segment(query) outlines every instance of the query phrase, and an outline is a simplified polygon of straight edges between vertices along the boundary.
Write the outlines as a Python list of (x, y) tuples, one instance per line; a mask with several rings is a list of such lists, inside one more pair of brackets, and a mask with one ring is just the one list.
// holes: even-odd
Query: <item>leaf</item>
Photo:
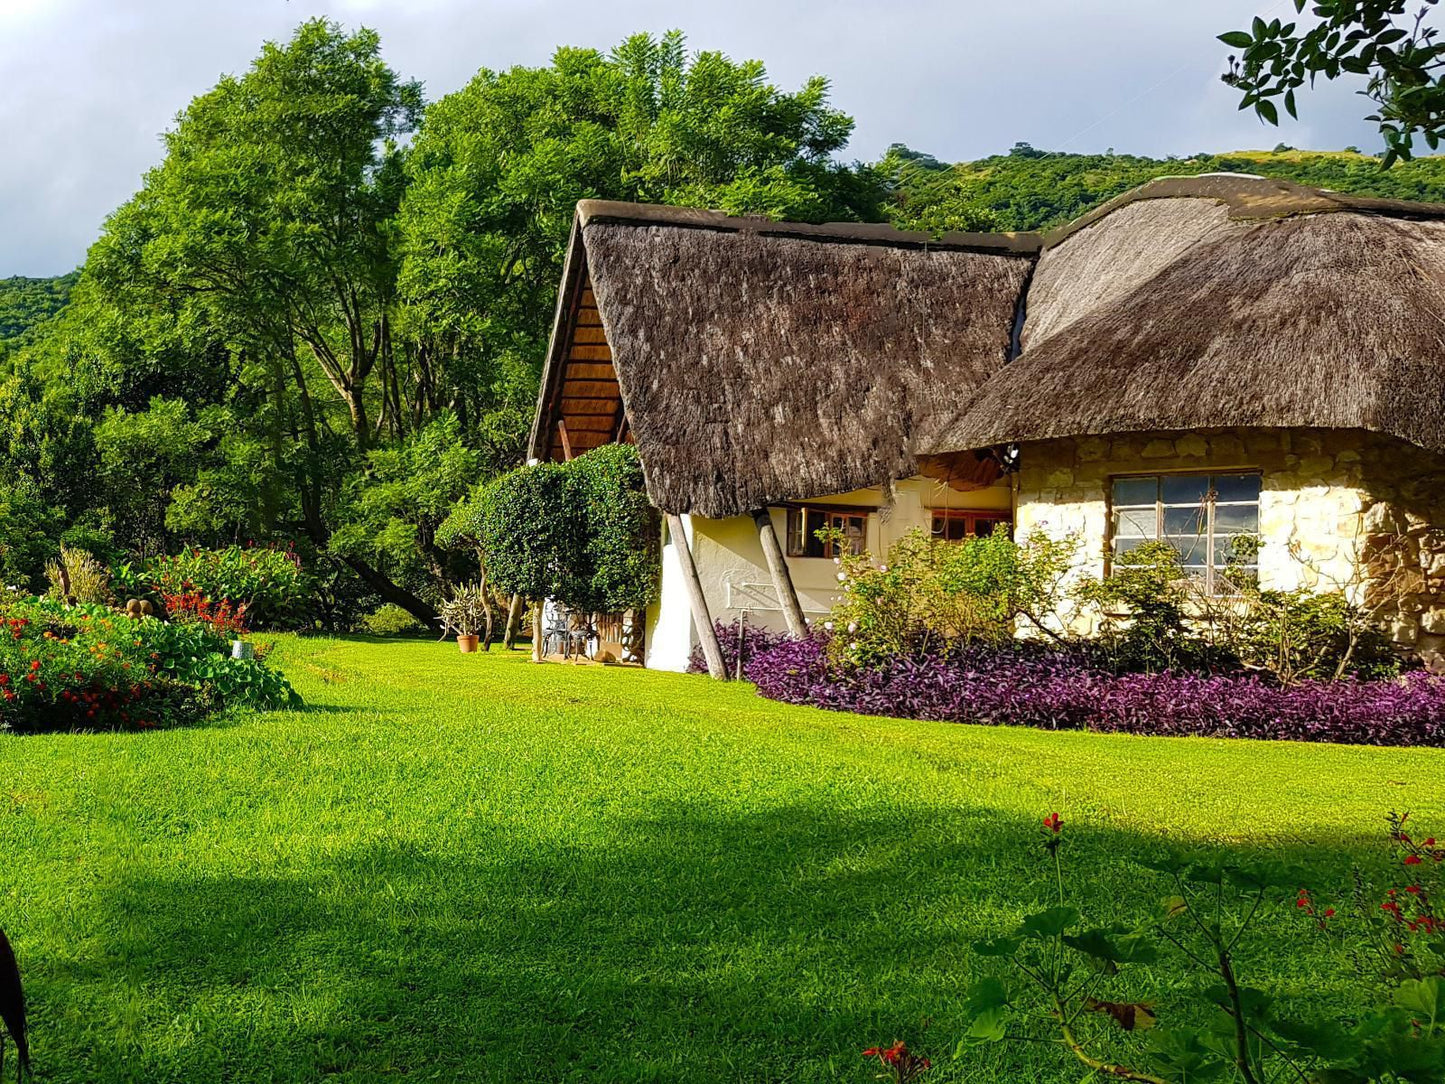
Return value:
[(1294, 91), (1292, 89), (1287, 91), (1284, 97), (1284, 102), (1286, 110), (1292, 118), (1297, 120), (1298, 116)]
[(1084, 1008), (1089, 1011), (1109, 1014), (1124, 1031), (1145, 1030), (1157, 1026), (1157, 1016), (1153, 1013), (1151, 1003), (1141, 1002), (1118, 1002), (1085, 998)]
[(1267, 99), (1262, 99), (1256, 103), (1256, 112), (1263, 119), (1273, 125), (1278, 125), (1278, 113), (1277, 109), (1273, 103)]
[(1002, 1041), (1005, 1037), (1005, 1027), (1009, 1010), (1009, 994), (1002, 981), (993, 976), (981, 980), (970, 989), (965, 1004), (965, 1011), (973, 1018), (964, 1040), (976, 1043)]
[(974, 942), (971, 947), (979, 955), (989, 957), (1011, 957), (1016, 953), (1023, 940), (1018, 937), (1001, 937), (994, 939)]
[(1069, 906), (1056, 906), (1035, 914), (1025, 916), (1014, 936), (1041, 940), (1057, 937), (1079, 921), (1081, 916), (1077, 909)]
[(1188, 902), (1182, 896), (1174, 895), (1164, 898), (1161, 902), (1160, 906), (1162, 914), (1165, 919), (1172, 919), (1177, 918), (1185, 914), (1189, 908)]
[(1218, 35), (1218, 39), (1225, 44), (1240, 49), (1248, 48), (1254, 40), (1246, 31), (1231, 31)]
[(1439, 976), (1431, 976), (1421, 980), (1409, 979), (1401, 983), (1394, 993), (1393, 1002), (1397, 1006), (1431, 1019), (1438, 1018), (1442, 1000), (1442, 985), (1445, 981)]
[(1150, 963), (1158, 958), (1157, 948), (1140, 934), (1117, 927), (1084, 931), (1077, 935), (1064, 935), (1063, 943), (1092, 958), (1113, 964)]

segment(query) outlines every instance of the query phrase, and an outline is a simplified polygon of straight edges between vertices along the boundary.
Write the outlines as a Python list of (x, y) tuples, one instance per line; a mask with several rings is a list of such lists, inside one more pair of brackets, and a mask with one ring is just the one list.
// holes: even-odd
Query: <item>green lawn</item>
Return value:
[[(1342, 880), (1353, 862), (1377, 857), (1383, 813), (1401, 807), (1445, 833), (1445, 752), (1042, 733), (874, 719), (781, 706), (706, 679), (628, 670), (532, 666), (520, 655), (465, 658), (448, 644), (286, 639), (277, 655), (310, 707), (181, 731), (109, 736), (0, 737), (0, 923), (10, 931), (30, 983), (41, 1081), (575, 1080), (580, 1081), (864, 1081), (860, 1047), (901, 1036), (942, 1063), (930, 1081), (1077, 1081), (1082, 1074), (1048, 1048), (1000, 1051), (954, 1063), (971, 939), (994, 932), (1043, 895), (1036, 841), (1040, 816), (1057, 808), (1070, 826), (1069, 862), (1088, 876), (1081, 902), (1094, 918), (1137, 918), (1160, 892), (1128, 858), (1169, 840), (1289, 853)], [(1340, 964), (1290, 937), (1246, 948), (1262, 966), (1251, 976), (1290, 995), (1340, 984)]]

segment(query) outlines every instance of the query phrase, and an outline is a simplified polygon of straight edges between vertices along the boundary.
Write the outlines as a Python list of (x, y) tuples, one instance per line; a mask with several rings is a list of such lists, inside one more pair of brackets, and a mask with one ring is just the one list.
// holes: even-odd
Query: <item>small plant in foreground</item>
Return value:
[(930, 1059), (912, 1053), (903, 1041), (899, 1040), (889, 1047), (869, 1047), (862, 1052), (863, 1058), (876, 1058), (885, 1071), (879, 1075), (879, 1079), (891, 1079), (896, 1084), (908, 1084), (921, 1078), (931, 1067)]
[[(1015, 981), (990, 975), (974, 984), (968, 999), (973, 1022), (959, 1049), (988, 1042), (1055, 1042), (1089, 1070), (1089, 1078), (1164, 1084), (1223, 1079), (1250, 1084), (1294, 1080), (1310, 1084), (1423, 1084), (1445, 1081), (1445, 981), (1437, 974), (1395, 980), (1384, 1001), (1352, 1021), (1299, 1022), (1282, 1010), (1270, 993), (1242, 981), (1238, 951), (1248, 930), (1291, 895), (1317, 928), (1328, 929), (1329, 909), (1316, 913), (1311, 895), (1298, 889), (1303, 873), (1277, 862), (1225, 862), (1174, 857), (1144, 864), (1168, 877), (1174, 893), (1162, 899), (1156, 920), (1141, 927), (1085, 925), (1079, 911), (1068, 904), (1063, 862), (1063, 822), (1053, 813), (1043, 821), (1043, 847), (1052, 867), (1056, 905), (1026, 916), (1012, 934), (974, 945), (979, 956), (1008, 962)], [(1209, 1022), (1197, 1028), (1164, 1021), (1131, 969), (1161, 960), (1160, 946), (1168, 947), (1213, 981), (1196, 997)]]

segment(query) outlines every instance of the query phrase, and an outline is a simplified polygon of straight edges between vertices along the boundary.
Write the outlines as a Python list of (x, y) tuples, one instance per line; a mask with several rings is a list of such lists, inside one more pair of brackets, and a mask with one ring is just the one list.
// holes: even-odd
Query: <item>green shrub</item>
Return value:
[(414, 616), (401, 607), (391, 603), (386, 603), (362, 617), (361, 623), (364, 630), (376, 636), (397, 636), (422, 631), (422, 625)]
[(565, 464), (546, 462), (513, 470), (484, 485), (458, 506), (437, 531), (438, 542), (454, 548), (478, 548), (483, 557), (489, 588), (533, 600), (551, 598), (577, 610), (607, 612), (645, 607), (658, 597), (660, 536), (656, 513), (645, 495), (640, 461), (631, 445), (606, 445)]
[(254, 627), (275, 627), (296, 624), (304, 613), (308, 584), (298, 557), (291, 548), (232, 546), (220, 550), (190, 549), (176, 555), (155, 558), (147, 566), (143, 577), (163, 599), (197, 593), (217, 604), (224, 602), (245, 606), (248, 619)]
[(200, 625), (174, 625), (149, 617), (134, 618), (91, 604), (68, 606), (55, 599), (32, 599), (8, 603), (0, 613), (0, 728), (22, 731), (62, 729), (140, 729), (195, 721), (218, 709), (234, 705), (278, 708), (299, 702), (283, 676), (260, 661), (229, 658), (229, 641)]
[(903, 655), (924, 654), (953, 645), (980, 641), (997, 642), (1011, 638), (1020, 623), (1043, 629), (1056, 607), (1062, 578), (1075, 549), (1072, 540), (1058, 541), (1038, 533), (1019, 545), (1002, 533), (956, 542), (938, 540), (917, 529), (893, 544), (881, 564), (864, 554), (837, 558), (842, 596), (831, 612), (829, 651), (837, 661), (864, 666), (883, 663)]

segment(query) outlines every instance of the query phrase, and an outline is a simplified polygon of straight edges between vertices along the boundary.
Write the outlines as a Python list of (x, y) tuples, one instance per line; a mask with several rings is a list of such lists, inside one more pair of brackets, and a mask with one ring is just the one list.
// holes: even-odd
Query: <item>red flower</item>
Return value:
[(1404, 865), (1417, 865), (1421, 863), (1421, 859), (1418, 855), (1412, 854), (1404, 857)]
[(1332, 918), (1336, 913), (1335, 909), (1331, 908), (1327, 908), (1323, 913), (1324, 918)]
[(1055, 833), (1060, 833), (1062, 826), (1062, 821), (1058, 813), (1054, 812), (1043, 819), (1043, 824), (1044, 828)]
[(1419, 895), (1422, 891), (1419, 885), (1410, 885), (1405, 888), (1405, 891), (1413, 895)]
[(31, 661), (30, 668), (33, 671), (37, 671), (41, 668), (41, 664), (40, 660), (36, 659)]

